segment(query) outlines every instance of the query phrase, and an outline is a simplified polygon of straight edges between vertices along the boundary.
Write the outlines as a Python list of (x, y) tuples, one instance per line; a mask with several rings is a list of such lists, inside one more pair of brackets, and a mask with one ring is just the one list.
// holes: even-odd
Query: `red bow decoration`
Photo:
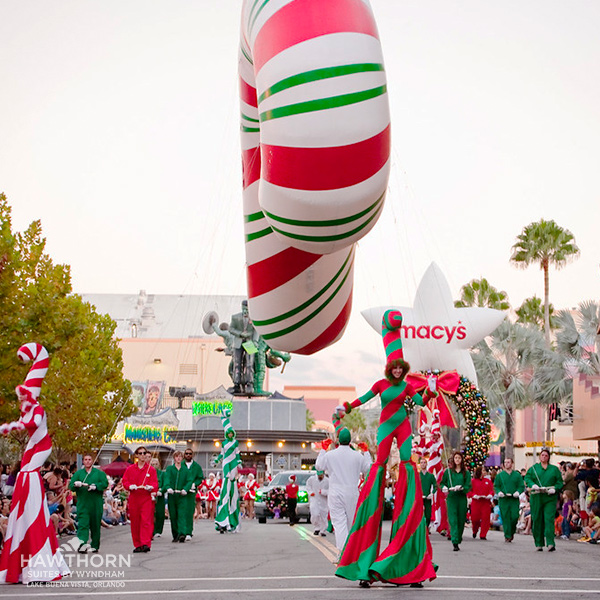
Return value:
[[(456, 394), (460, 384), (460, 375), (455, 371), (445, 371), (437, 375), (433, 374), (437, 382), (437, 391), (440, 392), (437, 397), (429, 401), (429, 405), (432, 410), (437, 407), (440, 412), (440, 424), (455, 428), (458, 426), (452, 411), (449, 406), (445, 394)], [(428, 387), (428, 375), (420, 373), (409, 373), (406, 377), (407, 383), (411, 385), (415, 391), (420, 393)]]
[(359, 442), (357, 445), (357, 448), (363, 453), (368, 451), (368, 447), (367, 443), (363, 442)]
[(328, 438), (321, 442), (322, 449), (327, 450), (328, 450), (333, 441), (332, 439)]

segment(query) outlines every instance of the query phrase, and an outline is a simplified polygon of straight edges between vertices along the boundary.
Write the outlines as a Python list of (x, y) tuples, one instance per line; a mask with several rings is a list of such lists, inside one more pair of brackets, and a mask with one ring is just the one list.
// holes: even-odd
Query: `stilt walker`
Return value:
[(225, 434), (221, 453), (216, 462), (223, 462), (223, 470), (222, 485), (218, 503), (215, 524), (217, 530), (221, 533), (228, 531), (235, 532), (239, 530), (239, 495), (236, 480), (238, 472), (238, 467), (241, 463), (235, 431), (230, 422), (231, 411), (227, 409), (222, 412), (221, 418)]
[[(411, 367), (403, 359), (402, 343), (400, 335), (402, 320), (401, 312), (389, 309), (384, 315), (382, 325), (382, 335), (387, 357), (386, 378), (379, 381), (365, 394), (351, 403), (344, 403), (346, 414), (379, 394), (382, 408), (377, 436), (378, 447), (376, 459), (361, 490), (354, 522), (340, 560), (336, 575), (352, 580), (361, 580), (361, 587), (368, 587), (372, 581), (378, 580), (421, 587), (423, 581), (435, 578), (435, 569), (432, 559), (432, 551), (423, 512), (422, 491), (416, 466), (411, 460), (412, 435), (405, 404), (408, 398), (420, 406), (437, 395), (434, 376), (430, 378), (424, 400), (404, 379)], [(381, 532), (383, 515), (386, 466), (395, 437), (400, 453), (399, 475), (395, 493), (395, 502), (390, 542), (386, 549), (380, 553)]]
[(0, 583), (22, 583), (52, 581), (68, 575), (70, 571), (60, 551), (55, 530), (50, 518), (40, 470), (50, 455), (52, 447), (51, 439), (48, 433), (46, 413), (38, 401), (42, 383), (49, 365), (49, 354), (41, 344), (29, 343), (18, 349), (18, 357), (24, 362), (34, 362), (23, 384), (15, 389), (21, 405), (21, 415), (18, 421), (0, 425), (0, 434), (7, 435), (10, 431), (26, 429), (30, 438), (21, 461), (21, 469), (16, 479), (3, 549), (0, 558)]

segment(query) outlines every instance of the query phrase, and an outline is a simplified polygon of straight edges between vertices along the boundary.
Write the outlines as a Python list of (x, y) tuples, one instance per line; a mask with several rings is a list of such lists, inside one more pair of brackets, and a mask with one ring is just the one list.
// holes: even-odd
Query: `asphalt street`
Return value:
[[(536, 552), (531, 536), (518, 535), (512, 544), (505, 544), (501, 532), (490, 531), (487, 541), (473, 540), (470, 529), (466, 529), (460, 552), (453, 552), (450, 542), (435, 533), (432, 538), (434, 560), (439, 566), (437, 579), (426, 583), (423, 589), (376, 584), (367, 590), (359, 588), (357, 584), (334, 576), (336, 552), (332, 533), (325, 538), (313, 536), (311, 525), (301, 524), (291, 527), (284, 521), (269, 521), (266, 525), (244, 520), (241, 533), (219, 535), (209, 521), (196, 522), (193, 540), (184, 544), (172, 543), (167, 520), (164, 536), (155, 540), (149, 554), (133, 554), (129, 526), (102, 529), (102, 542), (99, 555), (80, 555), (69, 547), (71, 538), (62, 538), (60, 542), (73, 572), (73, 577), (40, 587), (16, 585), (0, 587), (0, 598), (44, 597), (69, 600), (130, 598), (171, 600), (197, 598), (224, 600), (244, 597), (279, 600), (311, 599), (332, 600), (407, 598), (441, 598), (452, 600), (549, 596), (568, 599), (600, 596), (600, 574), (597, 567), (600, 556), (600, 546), (557, 539), (557, 552)], [(384, 526), (384, 538), (390, 526), (387, 522)]]

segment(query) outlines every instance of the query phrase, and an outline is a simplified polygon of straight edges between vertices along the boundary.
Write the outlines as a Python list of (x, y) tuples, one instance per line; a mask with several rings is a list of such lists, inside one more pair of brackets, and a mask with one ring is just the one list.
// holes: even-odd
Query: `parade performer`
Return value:
[(519, 472), (514, 470), (514, 463), (512, 458), (506, 458), (504, 461), (504, 471), (499, 472), (494, 480), (494, 488), (498, 496), (499, 507), (505, 542), (512, 542), (516, 531), (519, 515), (520, 495), (525, 489), (523, 478)]
[(240, 526), (239, 511), (239, 497), (236, 482), (238, 467), (241, 463), (235, 431), (230, 422), (231, 410), (224, 409), (221, 418), (225, 434), (220, 455), (217, 459), (217, 463), (223, 462), (223, 470), (222, 485), (218, 503), (215, 524), (217, 530), (222, 534), (226, 531), (237, 532)]
[(156, 470), (158, 483), (158, 490), (156, 494), (155, 503), (154, 528), (154, 537), (161, 537), (164, 529), (165, 513), (165, 496), (167, 488), (165, 478), (165, 471), (160, 469), (160, 460), (156, 457), (152, 457), (150, 464)]
[(144, 447), (138, 447), (135, 453), (138, 459), (136, 463), (128, 467), (123, 476), (122, 481), (124, 488), (130, 492), (128, 503), (132, 539), (134, 547), (133, 553), (147, 552), (151, 551), (151, 545), (154, 528), (154, 514), (155, 510), (153, 498), (155, 498), (158, 490), (158, 478), (155, 470), (150, 464), (151, 453)]
[(196, 506), (196, 492), (200, 487), (204, 479), (204, 474), (200, 465), (193, 460), (193, 450), (187, 447), (184, 453), (184, 461), (183, 465), (189, 470), (192, 484), (190, 489), (190, 493), (185, 497), (184, 508), (186, 522), (185, 532), (186, 536), (186, 540), (190, 540), (193, 534), (194, 517)]
[(204, 483), (207, 489), (207, 505), (208, 519), (215, 519), (216, 515), (216, 508), (217, 502), (219, 498), (221, 486), (219, 480), (214, 473), (210, 473), (208, 479)]
[[(84, 553), (91, 549), (92, 552), (98, 552), (100, 545), (100, 537), (102, 517), (104, 505), (103, 498), (103, 492), (108, 488), (108, 480), (106, 474), (99, 469), (93, 467), (94, 460), (91, 454), (87, 453), (83, 455), (83, 468), (75, 472), (69, 484), (69, 489), (76, 493), (77, 505), (77, 536), (81, 543), (78, 549), (79, 553)], [(91, 539), (91, 546), (87, 543)]]
[(555, 541), (554, 537), (555, 531), (554, 523), (558, 497), (557, 493), (564, 485), (559, 468), (549, 463), (550, 459), (550, 451), (544, 447), (540, 453), (540, 462), (530, 467), (525, 476), (525, 483), (530, 493), (530, 501), (532, 525), (532, 533), (537, 551), (543, 551), (544, 539), (550, 552), (555, 551)]
[(447, 512), (450, 529), (450, 535), (454, 551), (460, 551), (459, 545), (462, 541), (467, 512), (467, 494), (471, 488), (471, 477), (465, 466), (463, 456), (459, 451), (455, 451), (450, 458), (448, 467), (444, 472), (441, 482), (442, 493), (447, 494), (446, 500)]
[(326, 536), (326, 531), (328, 518), (328, 501), (329, 483), (328, 479), (324, 477), (324, 471), (318, 469), (315, 474), (311, 475), (306, 482), (306, 487), (309, 499), (310, 520), (314, 527), (314, 535)]
[(249, 473), (246, 482), (245, 486), (244, 499), (246, 506), (246, 516), (251, 519), (253, 519), (255, 515), (254, 509), (254, 505), (256, 497), (256, 491), (258, 488), (258, 484), (253, 473)]
[(21, 347), (17, 353), (20, 360), (33, 363), (23, 384), (15, 388), (20, 404), (20, 417), (18, 421), (0, 425), (0, 434), (5, 435), (14, 430), (26, 430), (30, 437), (21, 461), (21, 468), (16, 477), (3, 547), (0, 557), (0, 583), (22, 583), (52, 581), (68, 575), (70, 571), (59, 549), (55, 528), (51, 522), (40, 470), (50, 455), (53, 444), (48, 433), (46, 413), (38, 401), (42, 383), (49, 365), (49, 356), (45, 348), (39, 344), (30, 343)]
[[(382, 319), (382, 333), (387, 359), (385, 371), (386, 378), (376, 382), (368, 392), (351, 403), (345, 403), (345, 414), (378, 395), (381, 399), (381, 413), (377, 436), (378, 447), (376, 459), (361, 490), (355, 519), (335, 575), (353, 580), (360, 580), (361, 587), (368, 587), (373, 580), (378, 580), (421, 587), (423, 581), (435, 578), (435, 568), (433, 563), (431, 546), (423, 513), (422, 492), (416, 466), (411, 460), (412, 433), (405, 402), (408, 398), (421, 407), (427, 401), (437, 395), (435, 377), (430, 377), (424, 399), (404, 380), (411, 367), (403, 359), (401, 333), (402, 315), (398, 310), (387, 310)], [(382, 527), (386, 466), (395, 437), (400, 455), (399, 473), (395, 491), (395, 502), (390, 543), (380, 555), (381, 531)]]
[(350, 447), (351, 435), (347, 428), (343, 428), (338, 435), (339, 445), (336, 449), (327, 451), (332, 440), (325, 440), (315, 463), (316, 469), (328, 472), (330, 484), (328, 498), (328, 509), (336, 540), (336, 546), (341, 553), (346, 543), (349, 531), (354, 518), (359, 497), (359, 486), (362, 476), (369, 472), (372, 462), (370, 454), (357, 451)]
[(492, 508), (492, 501), (494, 494), (494, 490), (493, 483), (489, 477), (485, 476), (484, 469), (482, 466), (478, 466), (475, 470), (471, 483), (472, 487), (467, 496), (472, 499), (470, 508), (471, 512), (472, 532), (473, 538), (477, 538), (478, 532), (481, 540), (486, 540), (490, 525), (490, 520)]
[(424, 456), (419, 459), (420, 471), (420, 480), (422, 492), (424, 514), (427, 527), (429, 527), (431, 521), (432, 507), (432, 502), (437, 488), (437, 484), (435, 476), (427, 470), (428, 462), (428, 458)]
[(182, 464), (183, 454), (181, 451), (174, 451), (173, 456), (174, 464), (167, 467), (165, 474), (165, 482), (167, 489), (169, 513), (172, 535), (172, 541), (183, 543), (186, 541), (187, 522), (187, 506), (186, 502), (187, 496), (191, 494), (192, 479), (190, 471)]

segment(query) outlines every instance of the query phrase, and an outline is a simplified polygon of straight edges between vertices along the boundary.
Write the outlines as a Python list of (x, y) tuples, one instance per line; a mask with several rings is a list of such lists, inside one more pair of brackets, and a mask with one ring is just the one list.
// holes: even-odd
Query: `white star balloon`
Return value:
[(383, 313), (389, 309), (401, 310), (403, 316), (402, 335), (404, 356), (411, 366), (411, 371), (432, 370), (454, 370), (477, 384), (475, 369), (469, 350), (498, 327), (505, 318), (503, 311), (479, 307), (455, 308), (447, 280), (438, 265), (433, 262), (424, 274), (416, 293), (413, 307), (390, 306), (369, 308), (361, 313), (370, 325), (380, 334)]

